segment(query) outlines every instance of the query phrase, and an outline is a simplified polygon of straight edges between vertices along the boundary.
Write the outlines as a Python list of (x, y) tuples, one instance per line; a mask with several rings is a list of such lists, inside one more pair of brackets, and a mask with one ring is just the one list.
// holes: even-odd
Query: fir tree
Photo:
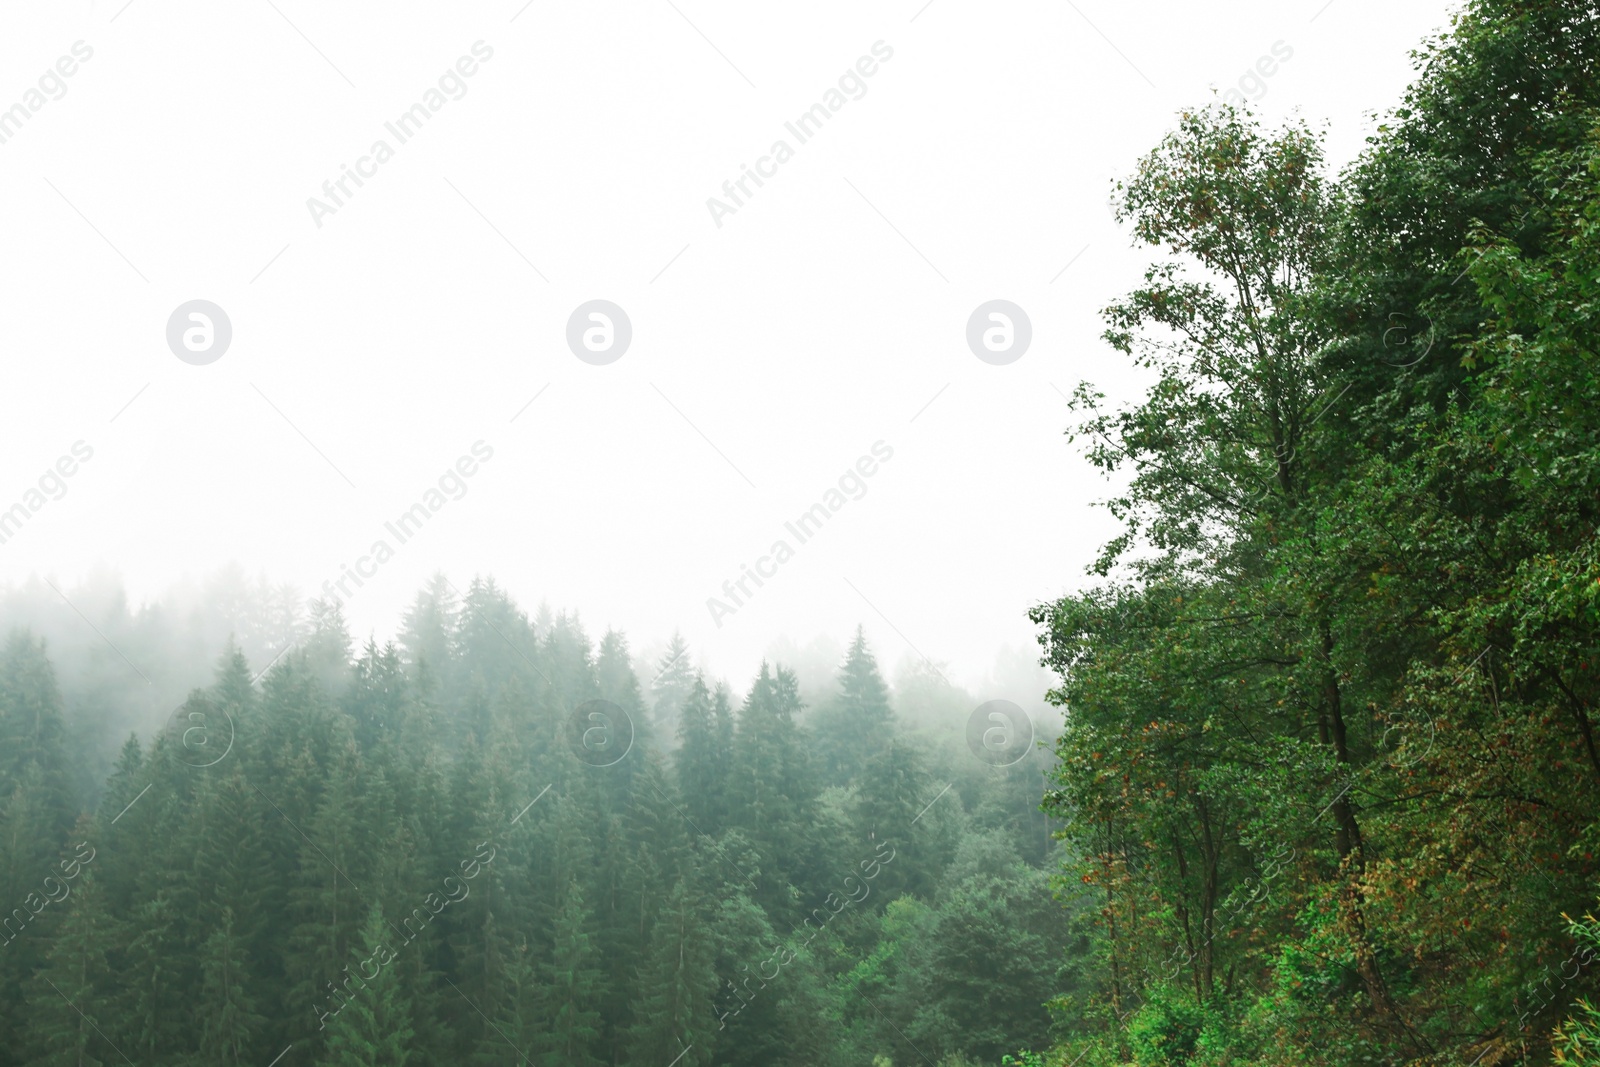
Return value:
[(250, 992), (251, 983), (243, 943), (234, 931), (234, 914), (231, 907), (223, 907), (217, 928), (202, 946), (203, 981), (198, 1013), (201, 1022), (200, 1055), (204, 1063), (234, 1067), (250, 1061), (252, 1042), (265, 1020), (255, 1009), (256, 1003)]
[(600, 1067), (602, 1062), (597, 1055), (601, 1014), (599, 1008), (603, 998), (602, 973), (589, 929), (590, 917), (580, 884), (575, 880), (568, 884), (563, 904), (555, 920), (552, 956), (545, 968), (545, 1018), (549, 1020), (549, 1030), (544, 1042), (547, 1067)]
[(404, 618), (399, 638), (407, 663), (414, 669), (423, 664), (438, 683), (447, 683), (451, 676), (457, 643), (460, 609), (454, 588), (442, 573), (431, 578), (426, 589), (418, 593)]
[[(932, 785), (916, 749), (896, 739), (867, 763), (858, 783), (851, 813), (855, 847), (863, 856), (893, 852), (894, 860), (882, 866), (873, 884), (874, 905), (880, 907), (903, 892), (926, 894), (933, 888), (929, 867), (934, 850), (927, 839), (933, 825), (923, 809), (938, 797), (940, 786)], [(951, 805), (959, 801), (946, 795), (937, 802)]]
[(704, 1067), (711, 1062), (718, 1028), (714, 1004), (717, 984), (714, 946), (686, 881), (677, 882), (653, 929), (639, 977), (640, 999), (629, 1041), (629, 1063), (676, 1063), (683, 1067)]
[(814, 720), (822, 773), (829, 783), (843, 785), (857, 778), (869, 760), (886, 746), (894, 735), (894, 718), (889, 704), (888, 689), (882, 679), (875, 659), (867, 646), (863, 629), (859, 626), (838, 674), (838, 695), (818, 711)]
[(95, 1067), (124, 1061), (114, 1042), (119, 1029), (114, 1018), (106, 951), (117, 943), (118, 926), (106, 910), (104, 896), (95, 883), (93, 871), (85, 870), (77, 881), (64, 916), (60, 918), (43, 969), (29, 982), (29, 1029), (38, 1048), (28, 1067)]
[(653, 726), (662, 739), (678, 737), (680, 733), (679, 715), (698, 675), (690, 663), (689, 647), (679, 632), (675, 631), (667, 649), (657, 663), (657, 673), (650, 686), (653, 703), (652, 712)]
[(322, 1055), (317, 1062), (323, 1067), (405, 1067), (413, 1056), (412, 1002), (394, 968), (394, 934), (384, 919), (381, 905), (374, 904), (369, 909), (359, 937), (360, 952), (352, 953), (351, 973), (358, 975), (350, 984), (353, 992), (326, 1024)]
[(725, 806), (725, 789), (730, 752), (719, 737), (710, 694), (702, 677), (697, 673), (681, 708), (678, 733), (679, 748), (674, 755), (679, 789), (684, 800), (685, 812), (696, 833), (715, 834), (722, 829)]
[[(641, 750), (654, 742), (653, 725), (646, 709), (625, 636), (615, 630), (608, 630), (600, 644), (595, 664), (597, 685), (600, 698), (612, 702), (622, 709), (632, 723), (634, 747)], [(635, 764), (633, 760), (620, 770), (631, 771)]]

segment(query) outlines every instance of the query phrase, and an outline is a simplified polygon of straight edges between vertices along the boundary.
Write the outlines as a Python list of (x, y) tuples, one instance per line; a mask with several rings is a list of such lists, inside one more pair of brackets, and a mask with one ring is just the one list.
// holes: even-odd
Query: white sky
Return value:
[[(679, 628), (714, 671), (743, 680), (775, 638), (846, 637), (858, 621), (890, 664), (915, 648), (961, 680), (981, 680), (1000, 648), (1032, 645), (1026, 607), (1075, 587), (1111, 525), (1091, 504), (1107, 490), (1065, 438), (1067, 393), (1082, 378), (1125, 396), (1133, 383), (1099, 340), (1099, 309), (1133, 284), (1147, 259), (1110, 220), (1106, 187), (1172, 126), (1175, 111), (1235, 85), (1279, 41), (1293, 52), (1262, 84), (1261, 113), (1328, 123), (1332, 159), (1347, 162), (1412, 76), (1407, 52), (1446, 23), (1450, 6), (1433, 0), (1248, 2), (817, 2), (779, 7), (700, 0), (317, 5), (300, 0), (32, 2), (0, 12), (0, 110), (17, 103), (81, 39), (94, 53), (1, 148), (0, 509), (11, 507), (80, 438), (94, 455), (0, 552), (0, 584), (48, 573), (69, 588), (100, 564), (120, 570), (135, 600), (234, 560), (314, 593), (383, 537), (396, 551), (346, 607), (358, 636), (391, 634), (416, 589), (438, 568), (462, 588), (474, 573), (492, 574), (524, 605), (578, 608), (594, 637), (611, 624), (648, 649)], [(1032, 319), (1032, 347), (1007, 367), (980, 362), (965, 345), (967, 317), (991, 298), (1018, 303)], [(567, 317), (591, 298), (620, 304), (633, 322), (630, 349), (605, 367), (579, 361), (565, 345)], [(166, 345), (167, 318), (192, 298), (218, 303), (233, 323), (231, 347), (210, 366), (181, 363)], [(406, 545), (383, 530), (480, 439), (494, 456)], [(807, 545), (783, 531), (881, 439), (894, 455)], [(785, 129), (879, 41), (894, 50), (865, 86), (805, 145)], [(481, 39), (494, 53), (408, 144), (384, 130)], [(319, 230), (305, 203), (381, 137), (395, 153)], [(705, 602), (783, 536), (796, 555), (717, 628)], [(719, 230), (705, 203), (782, 137), (795, 153)]]

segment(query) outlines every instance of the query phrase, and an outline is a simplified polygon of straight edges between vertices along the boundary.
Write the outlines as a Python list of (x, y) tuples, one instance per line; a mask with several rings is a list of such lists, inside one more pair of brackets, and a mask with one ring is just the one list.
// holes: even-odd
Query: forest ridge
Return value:
[[(20, 630), (0, 653), (5, 899), (18, 905), (0, 938), (0, 1063), (265, 1063), (287, 1048), (316, 1063), (771, 1063), (789, 1055), (820, 1061), (905, 1053), (999, 1055), (1019, 1033), (1046, 1042), (1051, 978), (1068, 936), (1056, 926), (1038, 798), (1045, 753), (1022, 749), (1001, 765), (973, 757), (962, 728), (973, 704), (928, 669), (894, 697), (919, 722), (953, 723), (943, 733), (898, 716), (865, 637), (857, 633), (818, 707), (806, 708), (793, 670), (764, 665), (744, 695), (702, 677), (682, 640), (673, 640), (644, 688), (624, 636), (610, 631), (594, 646), (572, 616), (524, 613), (490, 581), (473, 581), (462, 596), (441, 576), (417, 597), (394, 644), (353, 647), (338, 603), (318, 600), (292, 648), (257, 668), (231, 643), (208, 686), (193, 692), (150, 742), (129, 736), (86, 815), (74, 766), (98, 760), (87, 734), (70, 729), (46, 645)], [(245, 616), (271, 624), (282, 605), (268, 588)], [(122, 677), (129, 669), (106, 648), (98, 666)], [(74, 702), (93, 715), (98, 690), (81, 686)], [(1032, 987), (1018, 997), (1019, 960)]]

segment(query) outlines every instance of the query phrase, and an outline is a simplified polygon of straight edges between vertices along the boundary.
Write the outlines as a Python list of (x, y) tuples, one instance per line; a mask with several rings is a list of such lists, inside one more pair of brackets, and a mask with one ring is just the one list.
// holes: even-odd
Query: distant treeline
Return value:
[[(644, 686), (621, 634), (592, 643), (572, 617), (525, 614), (489, 581), (474, 582), (462, 597), (441, 577), (418, 596), (394, 645), (354, 648), (337, 607), (319, 603), (308, 625), (278, 615), (295, 639), (270, 667), (232, 646), (159, 731), (128, 737), (88, 812), (79, 771), (104, 739), (68, 721), (47, 647), (31, 632), (13, 632), (0, 661), (0, 1065), (177, 1064), (287, 1064), (800, 1065), (976, 1059), (991, 1063), (1016, 1042), (1047, 1043), (1056, 972), (1071, 939), (1047, 869), (1056, 865), (1038, 806), (1044, 752), (999, 769), (973, 757), (958, 730), (939, 735), (907, 725), (928, 717), (914, 689), (893, 698), (859, 632), (824, 700), (806, 708), (791, 670), (766, 665), (742, 696), (703, 678), (676, 640)], [(124, 677), (97, 689), (104, 713), (147, 688), (109, 646), (90, 669)], [(185, 651), (152, 647), (148, 618), (134, 663), (159, 661), (178, 673)]]

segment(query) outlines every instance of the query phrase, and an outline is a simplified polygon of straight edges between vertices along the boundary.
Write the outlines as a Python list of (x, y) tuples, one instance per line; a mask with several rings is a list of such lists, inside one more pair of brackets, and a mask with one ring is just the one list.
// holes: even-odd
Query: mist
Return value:
[(302, 0), (96, 0), (0, 10), (0, 337), (0, 1067), (906, 1067), (1250, 1067), (1600, 1062), (1599, 450), (1600, 16), (1594, 0), (903, 2), (764, 7), (705, 0), (315, 6)]

